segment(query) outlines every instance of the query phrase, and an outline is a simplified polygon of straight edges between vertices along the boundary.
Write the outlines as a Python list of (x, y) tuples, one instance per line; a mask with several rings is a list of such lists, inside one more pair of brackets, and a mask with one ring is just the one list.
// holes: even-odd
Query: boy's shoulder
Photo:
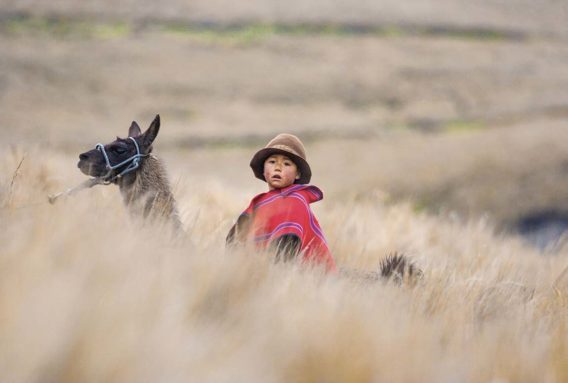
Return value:
[(305, 187), (297, 191), (297, 193), (304, 195), (308, 201), (310, 203), (319, 201), (323, 199), (323, 193), (321, 189), (314, 185), (304, 185)]
[(323, 192), (317, 186), (311, 185), (300, 184), (298, 185), (292, 185), (286, 188), (272, 190), (268, 192), (261, 193), (252, 198), (248, 208), (245, 211), (245, 213), (252, 213), (252, 211), (262, 206), (268, 205), (273, 202), (280, 201), (278, 202), (289, 200), (285, 197), (299, 197), (307, 203), (310, 204), (319, 201), (323, 199)]

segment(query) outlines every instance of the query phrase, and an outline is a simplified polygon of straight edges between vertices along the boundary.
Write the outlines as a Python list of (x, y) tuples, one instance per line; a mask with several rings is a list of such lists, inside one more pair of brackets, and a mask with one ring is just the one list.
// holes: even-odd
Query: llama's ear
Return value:
[(143, 145), (147, 147), (151, 146), (158, 134), (160, 126), (160, 116), (156, 115), (155, 119), (152, 122), (149, 128), (144, 132), (143, 137)]
[(141, 135), (141, 130), (138, 124), (134, 121), (133, 121), (129, 129), (128, 136), (129, 137), (137, 137)]

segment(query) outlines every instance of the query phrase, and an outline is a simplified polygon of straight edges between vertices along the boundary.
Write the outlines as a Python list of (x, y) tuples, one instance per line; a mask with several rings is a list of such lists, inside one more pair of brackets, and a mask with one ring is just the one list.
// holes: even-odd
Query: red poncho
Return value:
[(252, 241), (260, 248), (265, 248), (274, 240), (286, 234), (294, 234), (301, 239), (300, 254), (304, 262), (324, 265), (328, 271), (336, 271), (336, 266), (320, 226), (309, 205), (323, 199), (323, 193), (318, 187), (307, 185), (292, 185), (286, 188), (274, 190), (260, 194), (253, 198), (249, 206), (242, 214), (252, 219), (246, 237), (248, 241)]

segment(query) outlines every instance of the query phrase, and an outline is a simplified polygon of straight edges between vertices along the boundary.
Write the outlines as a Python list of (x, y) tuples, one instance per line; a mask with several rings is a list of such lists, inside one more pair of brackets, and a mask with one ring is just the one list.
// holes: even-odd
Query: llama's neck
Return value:
[(155, 195), (161, 192), (165, 192), (171, 194), (169, 185), (165, 171), (159, 159), (152, 155), (150, 155), (143, 160), (137, 170), (128, 174), (117, 180), (118, 185), (125, 202), (128, 205), (148, 195)]
[(148, 155), (141, 163), (139, 168), (135, 171), (126, 175), (117, 181), (121, 193), (125, 204), (134, 215), (141, 215), (145, 218), (149, 217), (156, 218), (164, 218), (167, 220), (173, 220), (176, 226), (181, 227), (175, 201), (170, 187), (165, 169), (159, 159), (152, 155)]

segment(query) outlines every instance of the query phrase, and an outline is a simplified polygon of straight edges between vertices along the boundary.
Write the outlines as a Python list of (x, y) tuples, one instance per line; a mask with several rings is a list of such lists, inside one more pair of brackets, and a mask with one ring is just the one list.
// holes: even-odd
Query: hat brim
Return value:
[(290, 158), (296, 165), (301, 175), (299, 179), (295, 180), (295, 184), (308, 184), (311, 179), (311, 170), (309, 164), (302, 158), (292, 153), (285, 150), (273, 148), (264, 148), (257, 152), (253, 157), (250, 163), (250, 165), (256, 177), (266, 182), (264, 175), (264, 163), (268, 157), (274, 154), (281, 154)]

